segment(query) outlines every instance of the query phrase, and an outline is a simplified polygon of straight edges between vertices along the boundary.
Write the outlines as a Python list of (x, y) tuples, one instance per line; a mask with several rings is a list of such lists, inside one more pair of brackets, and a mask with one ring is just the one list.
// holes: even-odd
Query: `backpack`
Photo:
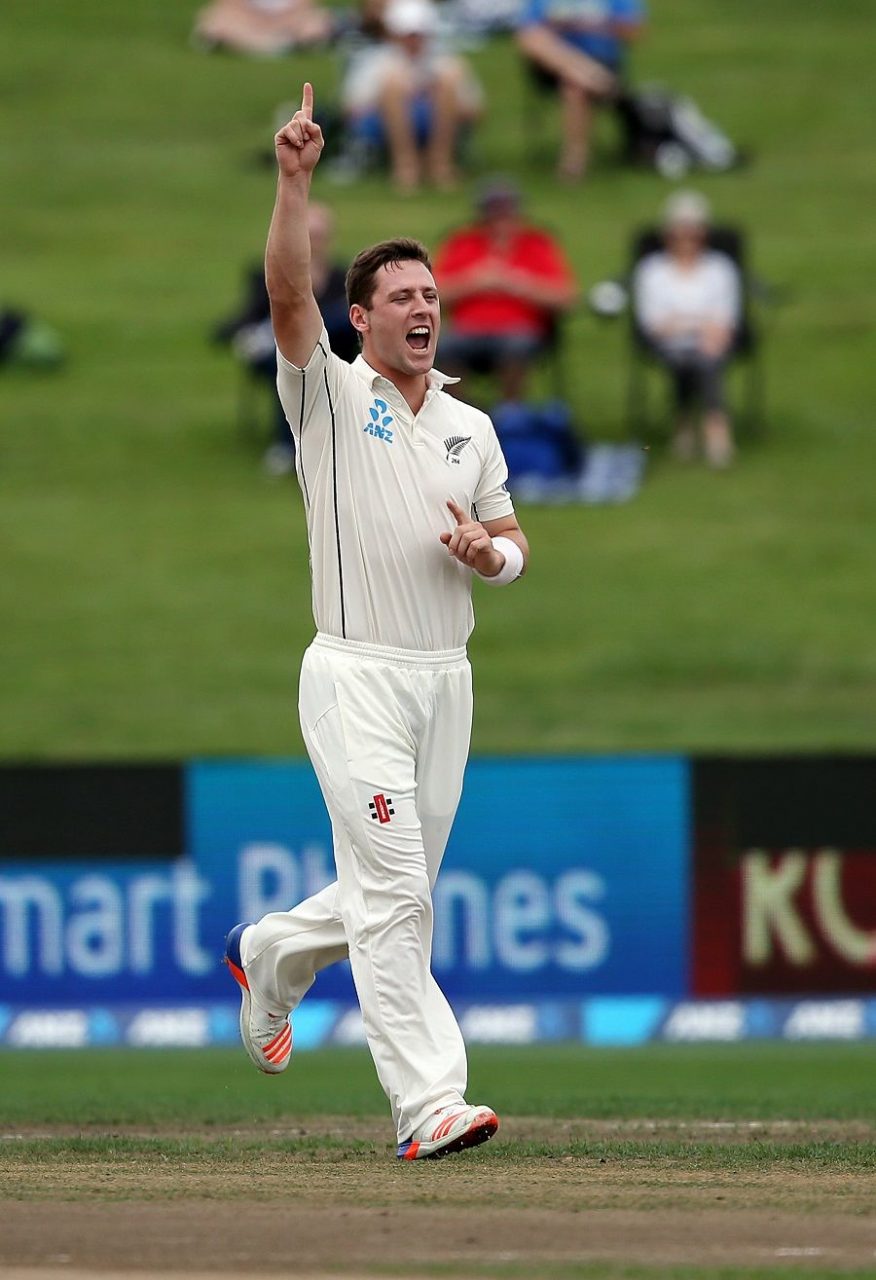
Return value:
[(0, 363), (37, 368), (50, 368), (60, 365), (65, 357), (64, 345), (58, 333), (45, 323), (23, 312), (12, 309), (0, 309)]
[(512, 484), (534, 478), (553, 481), (576, 477), (581, 467), (581, 445), (576, 436), (568, 406), (557, 400), (541, 406), (516, 403), (502, 403), (491, 411), (491, 417), (509, 469), (509, 480)]
[(671, 93), (657, 86), (649, 86), (642, 89), (625, 93), (617, 100), (617, 109), (624, 128), (626, 153), (629, 160), (651, 164), (665, 178), (679, 178), (693, 168), (717, 172), (723, 172), (739, 165), (743, 159), (741, 152), (718, 126), (704, 116), (692, 99)]

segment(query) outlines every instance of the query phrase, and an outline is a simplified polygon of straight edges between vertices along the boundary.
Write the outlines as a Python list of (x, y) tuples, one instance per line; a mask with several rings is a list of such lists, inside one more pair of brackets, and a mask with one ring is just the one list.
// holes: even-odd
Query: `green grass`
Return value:
[[(469, 1092), (493, 1103), (504, 1119), (497, 1140), (456, 1160), (412, 1166), (395, 1161), (390, 1121), (367, 1054), (353, 1049), (302, 1053), (280, 1080), (257, 1076), (240, 1051), (145, 1051), (9, 1052), (2, 1056), (0, 1193), (14, 1240), (31, 1251), (33, 1211), (62, 1223), (60, 1239), (70, 1240), (70, 1212), (79, 1214), (72, 1251), (87, 1258), (95, 1223), (105, 1223), (123, 1256), (125, 1223), (142, 1232), (143, 1217), (172, 1238), (187, 1203), (200, 1224), (246, 1206), (292, 1215), (289, 1230), (309, 1240), (308, 1216), (331, 1215), (341, 1234), (320, 1253), (333, 1274), (350, 1265), (363, 1274), (506, 1279), (535, 1275), (550, 1280), (782, 1280), (872, 1274), (850, 1266), (866, 1256), (876, 1164), (876, 1105), (870, 1085), (875, 1060), (872, 1045), (656, 1046), (618, 1052), (577, 1047), (472, 1048)], [(386, 1232), (406, 1232), (429, 1220), (439, 1233), (451, 1224), (465, 1245), (438, 1262), (419, 1252), (400, 1263), (388, 1239), (386, 1262), (348, 1233), (363, 1214), (387, 1217)], [(763, 1254), (764, 1265), (709, 1265), (697, 1252), (710, 1230), (720, 1231), (729, 1259)], [(250, 1233), (235, 1246), (263, 1275), (276, 1257)], [(504, 1243), (479, 1224), (509, 1222), (527, 1214), (527, 1235)], [(688, 1265), (661, 1261), (668, 1221), (674, 1222)], [(556, 1256), (554, 1230), (581, 1255), (577, 1261)], [(819, 1242), (805, 1266), (790, 1255), (795, 1243)], [(831, 1255), (848, 1263), (841, 1273), (831, 1266)], [(641, 1252), (653, 1233), (655, 1255)], [(713, 1225), (698, 1229), (700, 1214)]]
[[(511, 1127), (516, 1119), (523, 1127), (510, 1141), (475, 1157), (523, 1167), (563, 1159), (621, 1167), (634, 1179), (636, 1169), (697, 1177), (728, 1170), (756, 1175), (763, 1169), (852, 1174), (876, 1171), (876, 1105), (870, 1087), (875, 1054), (871, 1046), (652, 1047), (618, 1052), (573, 1047), (471, 1050), (471, 1094), (486, 1095)], [(2, 1060), (4, 1084), (0, 1123), (25, 1132), (6, 1150), (17, 1166), (87, 1168), (102, 1160), (137, 1177), (179, 1162), (210, 1177), (233, 1165), (242, 1177), (278, 1160), (381, 1163), (393, 1140), (386, 1107), (367, 1054), (358, 1050), (320, 1051), (299, 1055), (288, 1075), (277, 1081), (257, 1076), (239, 1052), (107, 1051), (8, 1054)], [(45, 1133), (53, 1126), (66, 1126), (70, 1133)], [(331, 1117), (341, 1117), (341, 1128), (332, 1130)]]
[[(312, 75), (319, 99), (334, 92), (335, 64), (324, 54), (265, 63), (195, 54), (186, 41), (194, 7), (164, 0), (107, 11), (97, 0), (56, 0), (51, 20), (28, 0), (7, 0), (0, 43), (0, 88), (4, 102), (4, 179), (0, 187), (2, 296), (57, 325), (70, 347), (67, 369), (49, 377), (0, 372), (0, 538), (4, 544), (2, 664), (7, 677), (0, 728), (0, 757), (38, 759), (300, 752), (294, 707), (296, 662), (311, 633), (306, 548), (299, 501), (291, 486), (264, 478), (256, 450), (235, 435), (235, 368), (206, 342), (211, 325), (235, 304), (242, 263), (260, 254), (272, 198), (272, 174), (251, 159), (269, 138), (274, 108)], [(751, 169), (698, 181), (721, 215), (751, 228), (756, 269), (793, 290), (767, 336), (769, 435), (746, 448), (734, 474), (717, 478), (655, 457), (642, 497), (623, 509), (527, 509), (521, 514), (535, 552), (526, 586), (482, 600), (472, 651), (477, 673), (476, 751), (548, 752), (607, 749), (864, 749), (874, 746), (876, 695), (873, 471), (876, 445), (872, 411), (876, 177), (871, 158), (870, 4), (802, 5), (796, 1), (663, 0), (636, 56), (636, 76), (687, 91), (736, 138), (756, 148)], [(581, 191), (557, 187), (549, 170), (556, 116), (541, 109), (524, 137), (522, 86), (511, 46), (502, 40), (473, 55), (490, 94), (491, 113), (474, 146), (473, 167), (516, 171), (529, 193), (531, 212), (563, 234), (584, 288), (622, 266), (630, 227), (653, 216), (668, 191), (659, 178), (613, 165), (611, 122), (601, 121), (601, 161)], [(397, 202), (377, 177), (350, 189), (316, 184), (337, 212), (340, 253), (398, 231), (434, 240), (467, 213), (469, 192)], [(582, 308), (570, 325), (568, 365), (577, 417), (593, 437), (620, 433), (624, 350), (621, 327), (599, 324)]]
[[(725, 1121), (822, 1120), (876, 1122), (876, 1102), (871, 1085), (876, 1056), (872, 1045), (762, 1045), (721, 1046), (659, 1046), (617, 1051), (565, 1046), (521, 1049), (473, 1047), (470, 1051), (470, 1093), (485, 1095), (501, 1114), (597, 1120)], [(3, 1087), (0, 1114), (2, 1124), (129, 1125), (181, 1123), (209, 1126), (319, 1115), (384, 1116), (388, 1111), (368, 1056), (364, 1051), (330, 1049), (299, 1054), (287, 1074), (277, 1080), (257, 1075), (240, 1051), (221, 1049), (207, 1052), (98, 1050), (43, 1053), (19, 1050), (2, 1056)]]
[[(92, 1166), (96, 1160), (104, 1160), (119, 1169), (125, 1166), (142, 1171), (143, 1167), (185, 1161), (189, 1167), (211, 1172), (230, 1170), (241, 1179), (262, 1169), (267, 1161), (367, 1163), (385, 1159), (392, 1148), (391, 1135), (383, 1142), (342, 1135), (309, 1134), (278, 1138), (202, 1137), (167, 1138), (106, 1136), (81, 1138), (44, 1137), (16, 1142), (11, 1151), (17, 1165), (25, 1166)], [(685, 1171), (694, 1176), (720, 1171), (755, 1172), (764, 1170), (805, 1171), (809, 1177), (824, 1173), (876, 1173), (876, 1142), (847, 1141), (782, 1143), (755, 1141), (739, 1144), (693, 1141), (581, 1140), (573, 1141), (530, 1141), (492, 1147), (473, 1156), (476, 1160), (523, 1166), (547, 1159), (623, 1164), (632, 1175), (638, 1170)]]

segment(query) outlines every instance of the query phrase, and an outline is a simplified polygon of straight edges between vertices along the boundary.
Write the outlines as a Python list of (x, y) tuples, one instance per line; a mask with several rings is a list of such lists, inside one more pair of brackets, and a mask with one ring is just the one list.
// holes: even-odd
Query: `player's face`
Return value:
[(410, 377), (427, 373), (434, 363), (440, 324), (440, 308), (437, 288), (433, 276), (425, 265), (416, 261), (405, 261), (383, 266), (377, 273), (370, 308), (353, 306), (350, 317), (363, 336), (363, 356), (377, 370), (387, 369)]

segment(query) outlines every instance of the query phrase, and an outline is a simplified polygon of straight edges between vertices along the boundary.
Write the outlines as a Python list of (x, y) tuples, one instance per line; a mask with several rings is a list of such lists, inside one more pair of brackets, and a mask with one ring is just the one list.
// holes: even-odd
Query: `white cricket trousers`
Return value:
[(331, 818), (337, 881), (288, 912), (270, 913), (246, 933), (243, 958), (256, 1002), (275, 1010), (295, 1009), (321, 969), (349, 955), (367, 1039), (381, 1083), (389, 1099), (400, 1142), (438, 1107), (464, 1100), (467, 1072), (465, 1049), (455, 1016), (430, 971), (433, 918), (431, 896), (459, 800), (470, 741), (472, 706), (471, 673), (465, 650), (422, 652), (377, 647), (318, 634), (302, 659), (299, 704), (302, 732)]

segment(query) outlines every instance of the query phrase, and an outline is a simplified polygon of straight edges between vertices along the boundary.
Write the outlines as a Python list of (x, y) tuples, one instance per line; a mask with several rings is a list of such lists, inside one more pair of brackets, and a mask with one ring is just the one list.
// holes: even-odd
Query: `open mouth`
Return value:
[(428, 348), (430, 340), (430, 329), (426, 326), (416, 326), (407, 333), (406, 338), (407, 344), (416, 351), (424, 351)]

